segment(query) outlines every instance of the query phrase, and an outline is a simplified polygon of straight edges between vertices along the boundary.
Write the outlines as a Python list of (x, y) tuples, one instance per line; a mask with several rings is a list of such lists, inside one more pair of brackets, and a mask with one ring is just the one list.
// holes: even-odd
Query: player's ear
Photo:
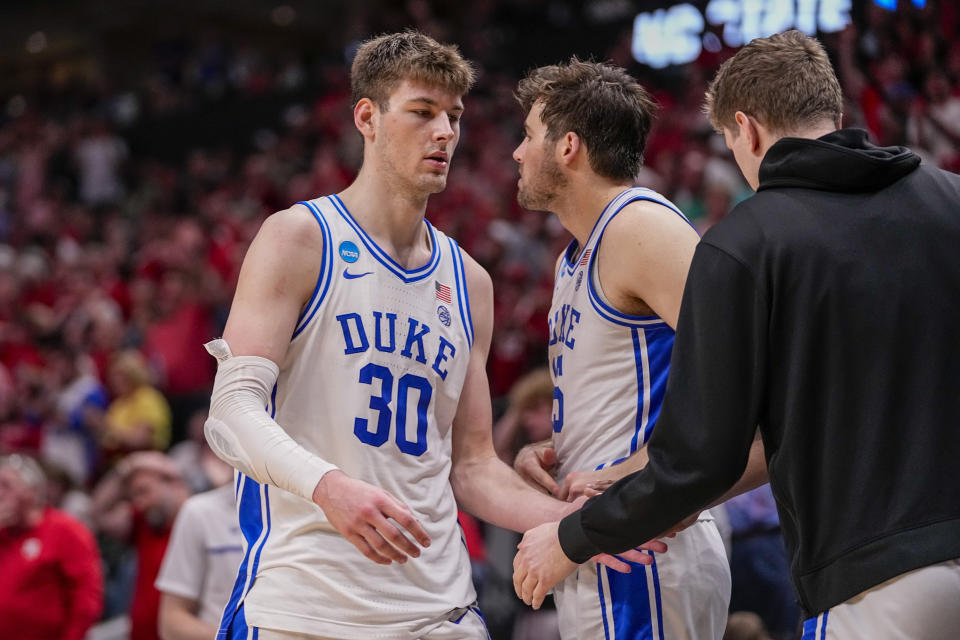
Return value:
[(761, 139), (758, 122), (752, 117), (741, 111), (737, 111), (734, 116), (738, 129), (739, 135), (745, 136), (746, 145), (750, 152), (755, 154), (759, 152), (761, 145)]
[(372, 139), (375, 131), (375, 121), (379, 111), (374, 103), (368, 98), (361, 98), (356, 104), (354, 108), (354, 123), (360, 133), (366, 138)]
[(557, 148), (558, 162), (565, 165), (570, 165), (577, 156), (581, 149), (581, 142), (578, 134), (572, 131), (567, 133), (558, 141)]

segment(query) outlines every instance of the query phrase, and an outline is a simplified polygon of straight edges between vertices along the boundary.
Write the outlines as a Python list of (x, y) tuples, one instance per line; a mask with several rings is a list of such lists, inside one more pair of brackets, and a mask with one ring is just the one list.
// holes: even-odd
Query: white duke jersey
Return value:
[(332, 527), (319, 507), (293, 494), (258, 483), (241, 474), (237, 482), (239, 520), (246, 541), (244, 561), (220, 630), (223, 634), (242, 603), (247, 625), (336, 638), (415, 638), (427, 624), (475, 601), (470, 564), (457, 519), (457, 508), (449, 480), (451, 465), (451, 427), (468, 367), (473, 331), (461, 252), (456, 243), (426, 222), (433, 253), (427, 265), (408, 271), (393, 261), (362, 229), (336, 195), (304, 202), (323, 231), (324, 251), (315, 290), (298, 321), (267, 410), (295, 441), (351, 476), (386, 490), (410, 507), (433, 541), (418, 558), (385, 566), (370, 561)]
[(623, 461), (647, 442), (658, 417), (665, 389), (674, 337), (674, 330), (658, 316), (631, 316), (618, 311), (609, 304), (599, 283), (596, 255), (607, 225), (630, 201), (645, 200), (656, 202), (682, 215), (674, 205), (655, 192), (640, 187), (624, 191), (611, 201), (597, 221), (584, 247), (580, 248), (574, 239), (561, 259), (556, 278), (549, 320), (550, 333), (549, 356), (554, 384), (553, 443), (558, 459), (557, 477), (562, 478), (571, 472), (599, 469)]
[[(658, 418), (668, 376), (675, 331), (658, 316), (632, 316), (616, 310), (604, 295), (599, 281), (596, 257), (607, 225), (627, 204), (639, 200), (654, 201), (687, 220), (671, 202), (649, 189), (633, 188), (623, 191), (606, 206), (582, 248), (574, 239), (559, 262), (550, 314), (549, 358), (554, 382), (553, 443), (558, 458), (557, 477), (562, 479), (572, 472), (597, 470), (623, 461), (647, 443)], [(680, 639), (715, 638), (723, 634), (730, 586), (729, 570), (719, 535), (709, 513), (705, 511), (701, 522), (670, 540), (667, 554), (656, 554), (653, 566), (634, 565), (633, 573), (622, 576), (590, 562), (555, 588), (563, 639), (626, 638)]]

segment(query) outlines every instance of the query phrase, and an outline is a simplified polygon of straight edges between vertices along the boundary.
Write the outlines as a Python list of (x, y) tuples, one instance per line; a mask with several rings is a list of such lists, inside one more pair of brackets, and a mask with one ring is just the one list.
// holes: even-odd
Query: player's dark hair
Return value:
[(471, 64), (461, 56), (456, 46), (441, 44), (428, 36), (413, 30), (408, 30), (400, 33), (385, 34), (366, 41), (359, 47), (351, 68), (351, 86), (353, 105), (363, 98), (369, 98), (383, 110), (388, 109), (389, 96), (404, 79), (444, 89), (462, 95), (471, 88), (475, 80), (475, 72)]
[(569, 132), (576, 133), (587, 150), (590, 167), (599, 175), (616, 180), (633, 180), (639, 172), (647, 137), (656, 111), (656, 103), (647, 91), (623, 69), (610, 64), (579, 60), (574, 56), (568, 63), (535, 68), (518, 84), (516, 96), (526, 115), (536, 103), (543, 103), (541, 119), (547, 128), (547, 139), (554, 142)]
[(795, 29), (765, 38), (754, 39), (721, 65), (706, 94), (704, 110), (716, 130), (721, 132), (725, 128), (736, 132), (735, 112), (740, 111), (753, 117), (770, 130), (786, 135), (827, 118), (839, 127), (842, 114), (843, 98), (840, 85), (826, 52), (818, 41)]

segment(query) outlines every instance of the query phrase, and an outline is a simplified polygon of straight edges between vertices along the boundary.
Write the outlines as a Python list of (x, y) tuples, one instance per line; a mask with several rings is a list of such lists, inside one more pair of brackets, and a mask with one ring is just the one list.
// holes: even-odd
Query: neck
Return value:
[(764, 130), (765, 136), (761, 137), (764, 155), (774, 143), (785, 137), (809, 139), (817, 139), (823, 136), (838, 130), (838, 127), (831, 121), (827, 119), (805, 127), (779, 134)]
[(392, 180), (382, 177), (387, 173), (368, 168), (366, 162), (355, 181), (339, 195), (355, 220), (385, 250), (403, 265), (409, 256), (428, 242), (423, 223), (428, 198), (428, 194), (412, 194), (409, 188), (403, 188)]
[(633, 186), (632, 182), (619, 182), (592, 176), (584, 181), (573, 176), (566, 190), (556, 199), (556, 204), (553, 210), (564, 227), (573, 234), (581, 248), (586, 244), (591, 233), (605, 208), (619, 193)]

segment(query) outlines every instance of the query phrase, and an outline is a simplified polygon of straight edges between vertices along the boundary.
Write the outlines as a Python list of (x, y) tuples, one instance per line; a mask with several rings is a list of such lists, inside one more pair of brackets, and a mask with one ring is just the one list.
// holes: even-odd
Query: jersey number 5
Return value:
[[(432, 395), (432, 388), (428, 380), (422, 377), (407, 373), (397, 381), (396, 424), (396, 443), (401, 452), (420, 457), (427, 449), (427, 411)], [(367, 418), (355, 418), (354, 433), (360, 441), (372, 446), (379, 447), (388, 440), (393, 412), (391, 408), (394, 382), (393, 375), (387, 367), (368, 362), (360, 371), (359, 383), (372, 385), (375, 378), (380, 381), (380, 396), (372, 395), (370, 401), (370, 408), (378, 412), (377, 422), (375, 431), (370, 431)], [(408, 439), (406, 430), (408, 398), (411, 389), (418, 390), (416, 438), (413, 442)]]

